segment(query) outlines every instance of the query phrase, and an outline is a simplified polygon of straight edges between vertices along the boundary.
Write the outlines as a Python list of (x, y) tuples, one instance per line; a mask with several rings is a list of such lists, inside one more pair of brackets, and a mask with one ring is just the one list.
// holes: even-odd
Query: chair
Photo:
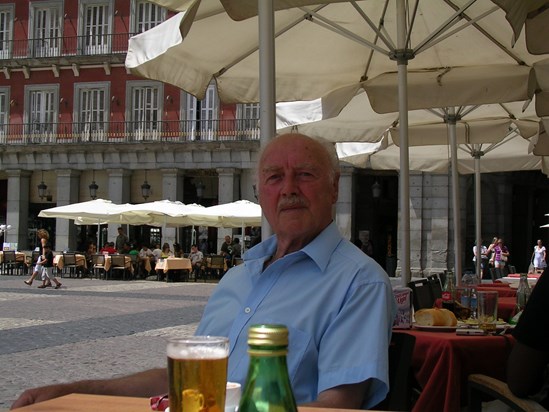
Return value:
[(131, 257), (130, 258), (132, 267), (133, 267), (133, 273), (138, 275), (139, 269), (138, 255), (132, 254), (127, 256)]
[(211, 255), (207, 261), (206, 274), (206, 278), (210, 278), (219, 279), (221, 278), (224, 272), (225, 259), (224, 256), (218, 255)]
[(413, 373), (411, 368), (412, 360), (412, 356), (415, 344), (415, 336), (405, 333), (393, 333), (389, 349), (389, 392), (384, 400), (373, 408), (375, 410), (398, 411), (410, 411), (413, 405)]
[(114, 272), (122, 272), (122, 280), (126, 280), (126, 275), (129, 270), (126, 266), (125, 255), (111, 255), (111, 265), (110, 270), (111, 274), (111, 278)]
[(23, 263), (17, 260), (15, 251), (3, 251), (3, 259), (2, 266), (4, 274), (13, 275), (14, 273), (18, 275), (22, 275), (23, 273), (22, 268), (23, 270)]
[(105, 256), (102, 254), (93, 254), (92, 257), (92, 269), (91, 276), (95, 276), (97, 278), (102, 279), (102, 274), (105, 279), (107, 278), (107, 274), (105, 268)]
[(516, 267), (514, 265), (510, 265), (508, 266), (509, 274), (515, 274), (516, 272)]
[(514, 411), (523, 412), (546, 411), (540, 404), (532, 400), (515, 396), (508, 387), (507, 384), (497, 379), (481, 374), (471, 374), (468, 378), (468, 398), (469, 411), (474, 412), (478, 412), (482, 411), (482, 401), (485, 401), (497, 399), (509, 406)]
[(435, 274), (428, 276), (427, 278), (434, 302), (437, 299), (442, 298), (442, 284), (440, 280), (439, 275)]
[(234, 257), (236, 258), (233, 258), (233, 266), (236, 266), (242, 264), (244, 262), (242, 258), (238, 257)]
[(72, 279), (73, 275), (77, 276), (77, 271), (76, 254), (74, 253), (65, 253), (64, 251), (63, 256), (63, 268), (61, 272), (61, 277), (63, 277), (63, 275), (68, 273)]
[(409, 282), (408, 285), (412, 290), (412, 299), (415, 312), (424, 308), (433, 308), (435, 301), (429, 285), (429, 280), (425, 278), (420, 280)]

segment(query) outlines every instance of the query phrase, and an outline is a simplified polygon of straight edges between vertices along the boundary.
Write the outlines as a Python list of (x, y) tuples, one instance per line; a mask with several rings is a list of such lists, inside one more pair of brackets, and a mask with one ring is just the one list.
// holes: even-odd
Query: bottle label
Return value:
[(444, 301), (448, 301), (452, 300), (452, 295), (450, 291), (443, 291), (442, 294), (442, 300)]

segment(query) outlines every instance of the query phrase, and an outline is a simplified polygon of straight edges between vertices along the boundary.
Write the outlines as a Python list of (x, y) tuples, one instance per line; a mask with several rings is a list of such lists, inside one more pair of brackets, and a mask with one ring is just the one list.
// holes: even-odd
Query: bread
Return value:
[(430, 308), (428, 309), (422, 309), (415, 312), (415, 320), (416, 324), (423, 326), (457, 326), (457, 319), (453, 312), (446, 309)]

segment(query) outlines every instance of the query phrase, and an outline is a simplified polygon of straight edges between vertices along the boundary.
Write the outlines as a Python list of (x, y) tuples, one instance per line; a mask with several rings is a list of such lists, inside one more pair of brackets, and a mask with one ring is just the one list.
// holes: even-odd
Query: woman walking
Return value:
[[(33, 281), (38, 275), (42, 273), (43, 266), (38, 263), (44, 258), (44, 248), (49, 239), (49, 233), (44, 229), (39, 229), (37, 232), (37, 236), (39, 240), (39, 246), (37, 247), (39, 254), (37, 261), (30, 279), (24, 281), (24, 283), (30, 286), (32, 285)], [(51, 282), (50, 284), (46, 286), (51, 286)]]
[(547, 265), (546, 264), (546, 249), (543, 244), (541, 239), (537, 239), (537, 243), (534, 247), (534, 251), (532, 256), (534, 268), (535, 271), (543, 271)]

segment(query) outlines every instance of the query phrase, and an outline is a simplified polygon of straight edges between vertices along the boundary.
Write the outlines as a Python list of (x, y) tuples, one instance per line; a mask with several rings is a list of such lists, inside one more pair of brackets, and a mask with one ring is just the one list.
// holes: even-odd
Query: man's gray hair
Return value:
[[(335, 143), (327, 141), (326, 139), (314, 136), (310, 136), (298, 133), (288, 133), (302, 136), (310, 139), (320, 144), (324, 148), (329, 159), (331, 168), (330, 177), (333, 183), (335, 176), (340, 174), (340, 165), (339, 160), (335, 146)], [(259, 176), (259, 164), (265, 150), (269, 146), (271, 142), (275, 140), (279, 137), (284, 135), (279, 135), (260, 148), (258, 155), (258, 161), (256, 165), (256, 178), (260, 177)]]

